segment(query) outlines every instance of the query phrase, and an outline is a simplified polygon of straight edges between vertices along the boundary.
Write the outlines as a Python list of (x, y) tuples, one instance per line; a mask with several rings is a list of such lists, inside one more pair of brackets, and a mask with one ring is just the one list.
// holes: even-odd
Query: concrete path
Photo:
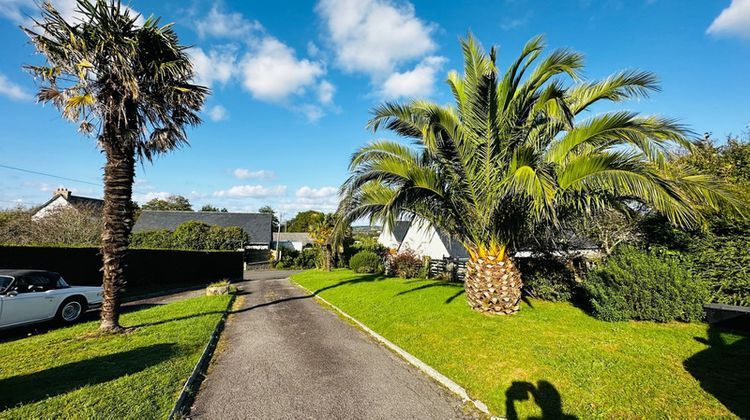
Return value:
[(293, 285), (288, 279), (266, 279), (240, 283), (244, 295), (239, 307), (229, 318), (222, 338), (223, 343), (195, 400), (190, 417), (212, 419), (291, 419), (306, 418), (329, 419), (397, 419), (413, 418), (438, 419), (473, 417), (464, 411), (462, 402), (366, 335), (317, 303), (313, 298)]

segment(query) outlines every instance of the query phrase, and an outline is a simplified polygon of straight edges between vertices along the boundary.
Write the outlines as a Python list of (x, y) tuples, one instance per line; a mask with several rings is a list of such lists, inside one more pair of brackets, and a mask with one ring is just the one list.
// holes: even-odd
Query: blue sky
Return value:
[[(190, 131), (190, 146), (140, 166), (137, 175), (134, 198), (142, 203), (151, 198), (181, 193), (197, 207), (207, 202), (237, 211), (253, 211), (266, 203), (284, 212), (284, 219), (304, 209), (334, 210), (337, 186), (345, 179), (348, 159), (357, 146), (390, 133), (371, 134), (364, 129), (371, 108), (384, 99), (426, 97), (442, 103), (450, 101), (443, 81), (448, 70), (461, 68), (458, 39), (470, 30), (485, 46), (499, 45), (501, 67), (514, 57), (527, 39), (536, 34), (545, 34), (550, 47), (572, 47), (587, 56), (586, 78), (598, 78), (622, 69), (635, 68), (653, 71), (661, 77), (663, 90), (646, 100), (622, 104), (623, 108), (675, 117), (698, 133), (710, 131), (718, 138), (747, 130), (750, 123), (750, 0), (560, 0), (556, 1), (502, 0), (447, 1), (443, 0), (331, 0), (284, 2), (248, 1), (160, 1), (134, 0), (125, 3), (141, 14), (162, 16), (164, 22), (174, 22), (183, 43), (195, 45), (192, 54), (199, 81), (213, 89), (204, 111), (204, 124)], [(90, 182), (80, 183), (0, 168), (0, 207), (43, 203), (57, 186), (65, 186), (82, 195), (101, 197), (100, 181), (103, 158), (92, 139), (77, 134), (74, 126), (61, 120), (56, 110), (33, 103), (34, 84), (20, 66), (38, 60), (18, 26), (35, 13), (33, 0), (0, 0), (0, 28), (4, 49), (0, 67), (0, 164), (23, 168)], [(64, 14), (72, 15), (74, 0), (52, 0)]]

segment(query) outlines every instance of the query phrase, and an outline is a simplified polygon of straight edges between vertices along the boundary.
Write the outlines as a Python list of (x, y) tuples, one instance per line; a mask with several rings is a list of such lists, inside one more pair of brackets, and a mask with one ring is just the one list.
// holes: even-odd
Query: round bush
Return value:
[(376, 253), (369, 251), (361, 251), (351, 257), (349, 263), (350, 269), (358, 273), (382, 273), (383, 269), (383, 265), (380, 257)]
[(687, 322), (701, 319), (703, 315), (703, 304), (709, 301), (710, 297), (705, 284), (696, 280), (692, 275), (688, 264), (677, 257), (665, 255), (660, 256), (630, 247), (624, 247), (610, 257), (602, 264), (590, 272), (584, 284), (585, 290), (595, 317), (608, 321), (647, 320), (666, 322), (678, 320)]
[(392, 257), (391, 263), (395, 272), (398, 277), (407, 279), (419, 277), (422, 264), (422, 259), (413, 251), (409, 249), (401, 252)]
[(525, 291), (535, 298), (551, 301), (571, 301), (578, 287), (573, 270), (567, 266), (565, 261), (559, 258), (552, 256), (545, 256), (543, 257), (521, 258), (516, 260), (521, 273)]

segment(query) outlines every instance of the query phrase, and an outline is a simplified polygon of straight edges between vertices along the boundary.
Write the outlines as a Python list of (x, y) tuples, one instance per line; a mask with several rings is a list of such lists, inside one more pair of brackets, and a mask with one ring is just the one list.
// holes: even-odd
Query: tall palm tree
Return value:
[(139, 17), (134, 15), (117, 0), (78, 0), (76, 21), (68, 22), (48, 1), (42, 4), (42, 17), (29, 28), (24, 28), (36, 49), (46, 60), (46, 64), (26, 66), (40, 83), (38, 98), (40, 102), (52, 104), (59, 109), (63, 117), (77, 123), (81, 132), (93, 135), (106, 158), (104, 170), (104, 228), (102, 236), (104, 295), (101, 317), (101, 330), (119, 331), (120, 290), (126, 285), (125, 262), (133, 220), (132, 191), (136, 161), (150, 161), (155, 155), (173, 150), (187, 141), (185, 126), (200, 124), (198, 113), (208, 92), (207, 88), (191, 84), (194, 72), (185, 47), (181, 45), (171, 25), (159, 26), (159, 20), (150, 16), (141, 27), (136, 23)]
[(326, 214), (323, 219), (310, 225), (308, 229), (309, 234), (314, 244), (320, 248), (321, 252), (321, 268), (325, 271), (331, 271), (333, 266), (334, 250), (338, 245), (337, 240), (337, 236), (335, 235), (336, 219), (334, 214)]
[(696, 226), (704, 220), (694, 203), (701, 202), (712, 208), (735, 203), (723, 186), (706, 175), (679, 173), (668, 162), (673, 146), (693, 147), (684, 127), (669, 119), (623, 111), (588, 113), (593, 105), (642, 97), (658, 88), (655, 75), (644, 71), (624, 71), (598, 81), (582, 81), (583, 56), (566, 48), (542, 57), (545, 46), (541, 37), (532, 38), (503, 75), (497, 69), (495, 47), (487, 55), (471, 35), (463, 41), (464, 75), (451, 71), (447, 80), (456, 105), (444, 106), (416, 99), (406, 103), (387, 102), (375, 108), (368, 127), (377, 132), (382, 126), (414, 141), (414, 148), (392, 141), (376, 141), (359, 149), (351, 158), (350, 176), (342, 186), (343, 199), (339, 210), (343, 224), (365, 217), (382, 220), (389, 226), (399, 217), (418, 218), (450, 233), (465, 246), (470, 256), (466, 273), (465, 287), (468, 304), (477, 311), (495, 314), (512, 314), (519, 310), (522, 280), (509, 254), (543, 225), (560, 229), (564, 215), (579, 215), (622, 206), (622, 202), (641, 202), (666, 215), (671, 221), (682, 226)]

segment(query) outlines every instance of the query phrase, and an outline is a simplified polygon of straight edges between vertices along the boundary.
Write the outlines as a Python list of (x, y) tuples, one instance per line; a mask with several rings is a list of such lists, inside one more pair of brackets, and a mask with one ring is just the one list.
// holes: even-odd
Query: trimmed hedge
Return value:
[[(183, 284), (204, 282), (212, 282), (223, 279), (241, 279), (243, 274), (243, 252), (229, 251), (195, 251), (171, 250), (131, 249), (126, 260), (128, 281), (128, 286), (142, 286), (160, 284)], [(102, 285), (102, 274), (100, 270), (102, 266), (101, 254), (98, 248), (42, 247), (12, 246), (0, 246), (0, 268), (21, 269), (39, 269), (58, 272), (70, 283), (76, 285)]]

